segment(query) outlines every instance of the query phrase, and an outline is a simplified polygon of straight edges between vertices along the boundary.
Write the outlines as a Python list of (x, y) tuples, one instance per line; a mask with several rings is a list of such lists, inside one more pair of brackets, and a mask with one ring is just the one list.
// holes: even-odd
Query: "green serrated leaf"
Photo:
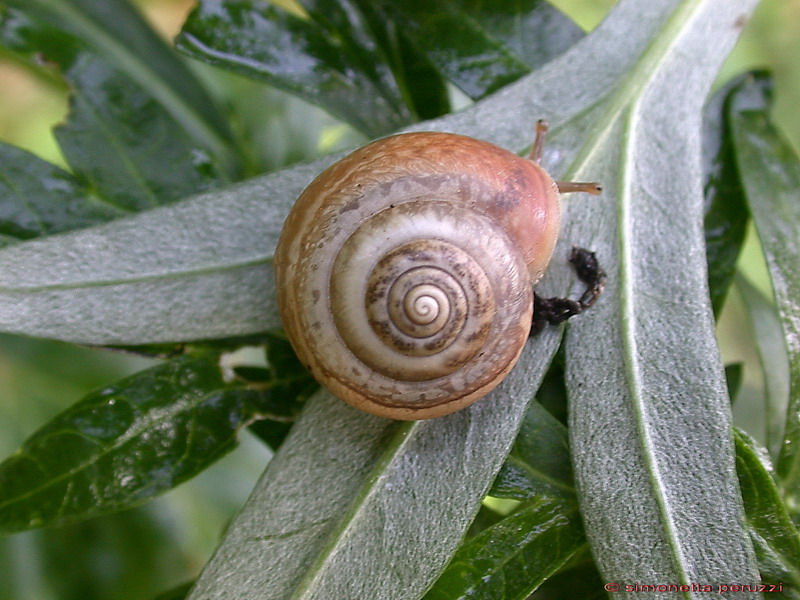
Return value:
[(770, 593), (768, 597), (800, 599), (800, 533), (792, 522), (771, 474), (771, 468), (765, 450), (759, 449), (753, 440), (743, 432), (735, 430), (734, 437), (736, 445), (737, 471), (744, 501), (746, 517), (758, 559), (763, 582), (774, 585), (781, 584), (781, 593), (776, 594)]
[(72, 86), (71, 109), (66, 123), (56, 127), (55, 134), (65, 158), (75, 173), (89, 182), (94, 190), (108, 201), (126, 210), (137, 211), (172, 202), (192, 194), (209, 190), (226, 181), (225, 175), (220, 171), (206, 151), (195, 143), (159, 102), (138, 85), (97, 58), (86, 54), (66, 73)]
[[(202, 1), (190, 15), (177, 42), (177, 48), (192, 57), (271, 84), (319, 105), (363, 132), (373, 135), (385, 134), (409, 122), (412, 118), (400, 98), (400, 94), (389, 76), (374, 44), (367, 36), (354, 37), (348, 18), (355, 17), (352, 11), (345, 16), (339, 8), (328, 17), (335, 21), (331, 25), (312, 19), (298, 17), (273, 6), (251, 0), (224, 0), (220, 2)], [(341, 34), (335, 27), (347, 21), (348, 27)]]
[(462, 544), (446, 569), (425, 596), (424, 600), (457, 600), (472, 598), (514, 600), (525, 600), (548, 577), (559, 569), (586, 545), (577, 506), (557, 500), (541, 498), (529, 502), (509, 516)]
[(511, 452), (499, 473), (489, 492), (490, 496), (520, 500), (525, 500), (542, 497), (574, 499), (575, 493), (571, 470), (567, 427), (563, 425), (535, 400), (530, 404)]
[[(797, 267), (800, 262), (800, 160), (787, 143), (775, 132), (763, 110), (749, 110), (745, 107), (730, 116), (737, 147), (737, 158), (748, 201), (769, 269), (789, 360), (790, 392), (785, 431), (777, 469), (782, 484), (792, 495), (793, 511), (800, 503), (800, 271)], [(760, 88), (753, 86), (750, 93), (758, 96), (763, 92)]]
[(232, 144), (233, 138), (227, 123), (206, 91), (193, 74), (178, 58), (172, 50), (147, 23), (139, 12), (126, 0), (106, 0), (99, 2), (92, 0), (6, 0), (9, 5), (54, 27), (74, 35), (93, 48), (107, 60), (116, 65), (156, 97), (195, 139), (215, 154), (230, 172), (235, 172), (238, 159), (235, 155)]
[(50, 525), (62, 524), (137, 505), (193, 476), (236, 446), (237, 431), (255, 417), (256, 410), (252, 392), (232, 389), (223, 382), (216, 355), (199, 357), (181, 357), (134, 375), (92, 394), (56, 417), (31, 436), (18, 451), (0, 465), (0, 532), (6, 533)]
[(30, 153), (0, 142), (0, 234), (8, 243), (85, 227), (110, 220), (123, 214), (120, 210), (105, 204), (89, 194), (85, 186), (71, 174), (50, 163), (43, 160)]

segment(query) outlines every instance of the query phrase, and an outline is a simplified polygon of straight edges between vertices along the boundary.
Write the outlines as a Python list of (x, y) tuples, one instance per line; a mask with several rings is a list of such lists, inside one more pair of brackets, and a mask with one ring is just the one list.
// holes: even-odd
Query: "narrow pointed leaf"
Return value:
[(72, 170), (90, 183), (94, 189), (108, 201), (127, 210), (136, 211), (164, 204), (213, 188), (225, 181), (225, 177), (206, 151), (196, 143), (162, 105), (136, 83), (93, 56), (84, 54), (67, 74), (72, 87), (70, 112), (66, 123), (55, 128), (55, 135)]
[(783, 439), (789, 397), (790, 383), (789, 365), (783, 333), (775, 305), (771, 302), (742, 275), (736, 277), (736, 286), (741, 295), (750, 318), (754, 341), (764, 377), (764, 409), (766, 424), (766, 444), (774, 460), (778, 460)]
[[(567, 384), (570, 400), (570, 438), (579, 497), (592, 552), (605, 579), (612, 582), (667, 582), (687, 586), (697, 582), (745, 581), (752, 584), (759, 582), (752, 546), (742, 526), (742, 511), (730, 434), (730, 404), (716, 344), (708, 293), (704, 238), (701, 160), (701, 119), (703, 102), (719, 67), (736, 38), (736, 28), (745, 10), (755, 2), (726, 1), (684, 2), (671, 14), (661, 37), (648, 48), (622, 88), (599, 104), (596, 127), (583, 150), (567, 169), (569, 177), (598, 179), (606, 185), (602, 201), (571, 201), (567, 211), (581, 210), (581, 218), (573, 218), (562, 239), (595, 250), (609, 276), (605, 293), (592, 310), (569, 323), (567, 341)], [(732, 592), (731, 598), (755, 598), (758, 593)], [(640, 598), (659, 597), (655, 592), (635, 594)]]
[(731, 116), (737, 145), (737, 156), (747, 197), (771, 275), (777, 309), (780, 317), (790, 365), (790, 394), (785, 433), (777, 468), (782, 483), (796, 498), (800, 496), (800, 271), (797, 267), (800, 262), (800, 160), (787, 143), (781, 139), (768, 122), (766, 112), (743, 110)]
[[(488, 488), (510, 446), (527, 403), (545, 366), (534, 352), (529, 352), (487, 401), (443, 418), (407, 424), (375, 417), (355, 410), (325, 392), (316, 394), (263, 475), (246, 506), (229, 527), (222, 545), (201, 575), (190, 597), (194, 600), (239, 594), (243, 597), (274, 600), (348, 598), (419, 598), (445, 565), (473, 519)], [(555, 336), (545, 336), (540, 347), (553, 344)]]
[[(191, 594), (192, 600), (201, 600), (239, 594), (252, 598), (418, 598), (446, 562), (480, 504), (482, 496), (509, 449), (526, 404), (557, 347), (558, 333), (550, 330), (530, 343), (513, 372), (488, 398), (457, 414), (427, 422), (395, 425), (357, 414), (323, 395), (313, 400), (290, 434)], [(602, 227), (616, 214), (617, 173), (624, 121), (655, 97), (664, 100), (655, 124), (670, 132), (641, 126), (638, 139), (651, 159), (667, 138), (690, 150), (675, 160), (690, 184), (685, 197), (695, 204), (695, 225), (684, 229), (692, 234), (692, 283), (703, 293), (689, 319), (675, 323), (674, 338), (689, 341), (699, 318), (705, 329), (703, 344), (713, 343), (711, 311), (707, 301), (702, 230), (702, 195), (699, 163), (701, 102), (727, 49), (733, 42), (743, 6), (730, 0), (646, 2), (627, 0), (619, 4), (604, 24), (558, 60), (457, 115), (417, 126), (477, 135), (506, 147), (521, 149), (531, 141), (518, 122), (543, 116), (552, 120), (555, 132), (547, 159), (559, 174), (598, 177), (611, 188), (603, 201), (592, 200), (601, 217), (578, 199), (568, 202), (564, 239), (598, 248), (615, 272), (615, 235)], [(646, 579), (683, 581), (688, 575), (675, 576), (676, 566), (701, 580), (758, 579), (754, 556), (742, 522), (741, 500), (737, 492), (722, 369), (712, 349), (694, 360), (692, 375), (709, 374), (708, 398), (686, 394), (682, 378), (669, 385), (682, 411), (705, 401), (707, 412), (682, 425), (704, 450), (682, 444), (684, 429), (663, 449), (682, 476), (682, 465), (696, 467), (715, 484), (685, 489), (696, 475), (670, 477), (663, 491), (684, 496), (687, 502), (666, 512), (652, 502), (653, 487), (646, 477), (636, 498), (605, 498), (601, 506), (588, 501), (583, 514), (592, 519), (594, 542), (603, 551), (606, 537), (621, 542), (625, 555), (640, 553), (626, 577), (645, 571)], [(589, 441), (603, 440), (607, 461), (592, 472), (584, 471), (582, 483), (598, 494), (625, 481), (622, 474), (609, 481), (609, 473), (628, 468), (641, 475), (651, 465), (638, 454), (649, 442), (640, 429), (615, 417), (600, 433), (577, 427)], [(598, 383), (611, 383), (605, 374), (582, 384), (581, 411), (609, 417), (613, 398), (598, 399)], [(562, 246), (544, 285), (545, 294), (563, 293), (574, 281)], [(661, 517), (697, 522), (707, 535), (683, 529), (665, 545)], [(602, 303), (614, 304), (615, 286), (582, 322), (609, 320)], [(645, 174), (663, 186), (664, 165), (645, 162)], [(617, 353), (592, 358), (615, 374), (623, 363), (607, 363)], [(606, 578), (617, 570), (608, 551), (600, 564)], [(642, 532), (655, 540), (654, 552), (645, 554)], [(669, 266), (669, 277), (683, 277), (684, 263)], [(591, 336), (591, 345), (610, 337), (606, 329)], [(585, 469), (584, 440), (573, 438)], [(697, 64), (698, 46), (714, 57)], [(608, 457), (609, 444), (616, 440), (618, 456)], [(613, 406), (614, 414), (626, 414), (627, 407)], [(586, 413), (586, 421), (596, 425), (598, 419)], [(586, 84), (578, 93), (574, 81)], [(319, 497), (323, 481), (327, 495)], [(608, 520), (609, 510), (620, 516)], [(597, 373), (596, 365), (583, 369)]]
[(425, 596), (423, 600), (459, 600), (473, 598), (496, 598), (506, 600), (525, 600), (548, 577), (559, 569), (586, 545), (577, 505), (541, 497), (528, 503), (503, 520), (462, 544), (446, 569)]
[(92, 394), (57, 416), (29, 438), (17, 452), (0, 464), (0, 532), (7, 533), (43, 526), (62, 524), (137, 505), (193, 476), (236, 446), (237, 431), (254, 418), (260, 408), (260, 395), (252, 391), (238, 390), (223, 382), (217, 356), (182, 357), (134, 375)]
[(720, 313), (735, 273), (737, 261), (744, 241), (749, 214), (737, 168), (731, 129), (727, 118), (731, 99), (752, 77), (751, 73), (737, 78), (715, 93), (704, 110), (703, 134), (703, 168), (705, 172), (704, 194), (705, 198), (705, 214), (704, 221), (710, 295), (715, 315)]
[(92, 0), (9, 0), (8, 4), (55, 27), (77, 36), (155, 95), (192, 136), (216, 155), (231, 170), (235, 169), (236, 161), (232, 149), (232, 135), (226, 122), (203, 87), (192, 73), (127, 0), (106, 0), (99, 2)]

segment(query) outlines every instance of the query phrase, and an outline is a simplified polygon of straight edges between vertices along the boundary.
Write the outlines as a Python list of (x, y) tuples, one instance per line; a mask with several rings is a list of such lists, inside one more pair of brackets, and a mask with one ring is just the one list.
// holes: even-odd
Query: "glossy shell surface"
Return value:
[(532, 310), (532, 288), (551, 258), (559, 226), (559, 194), (555, 183), (539, 165), (491, 144), (455, 134), (424, 132), (395, 135), (366, 145), (328, 168), (305, 189), (288, 216), (275, 255), (278, 301), (286, 332), (298, 355), (314, 376), (337, 396), (366, 412), (397, 419), (417, 419), (441, 416), (467, 406), (493, 389), (514, 365), (528, 337)]

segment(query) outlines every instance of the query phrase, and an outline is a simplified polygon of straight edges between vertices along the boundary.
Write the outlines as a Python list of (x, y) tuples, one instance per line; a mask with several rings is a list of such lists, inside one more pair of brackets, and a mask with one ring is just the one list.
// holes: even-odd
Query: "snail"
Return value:
[[(289, 341), (312, 375), (337, 397), (369, 413), (394, 419), (413, 420), (443, 416), (467, 406), (492, 391), (514, 366), (531, 331), (534, 308), (533, 284), (539, 280), (552, 256), (560, 223), (560, 193), (578, 191), (599, 194), (597, 183), (555, 182), (540, 164), (547, 125), (540, 120), (528, 159), (484, 141), (450, 133), (426, 132), (398, 134), (369, 143), (326, 169), (302, 192), (286, 219), (274, 256), (279, 309)], [(591, 253), (572, 262), (588, 262), (578, 274), (592, 286), (580, 300), (545, 299), (536, 306), (543, 313), (533, 325), (534, 331), (546, 322), (559, 322), (592, 304), (602, 288), (603, 275)]]

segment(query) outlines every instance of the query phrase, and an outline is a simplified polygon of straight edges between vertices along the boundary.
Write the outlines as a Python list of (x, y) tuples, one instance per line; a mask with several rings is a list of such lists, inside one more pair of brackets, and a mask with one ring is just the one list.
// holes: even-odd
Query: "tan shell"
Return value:
[(289, 214), (275, 253), (278, 302), (286, 332), (301, 360), (321, 383), (346, 402), (376, 415), (405, 420), (439, 417), (467, 406), (493, 389), (515, 364), (528, 336), (532, 314), (532, 284), (539, 279), (552, 255), (559, 224), (559, 194), (554, 180), (538, 165), (491, 144), (463, 136), (433, 132), (395, 135), (366, 145), (327, 169), (306, 188)]

